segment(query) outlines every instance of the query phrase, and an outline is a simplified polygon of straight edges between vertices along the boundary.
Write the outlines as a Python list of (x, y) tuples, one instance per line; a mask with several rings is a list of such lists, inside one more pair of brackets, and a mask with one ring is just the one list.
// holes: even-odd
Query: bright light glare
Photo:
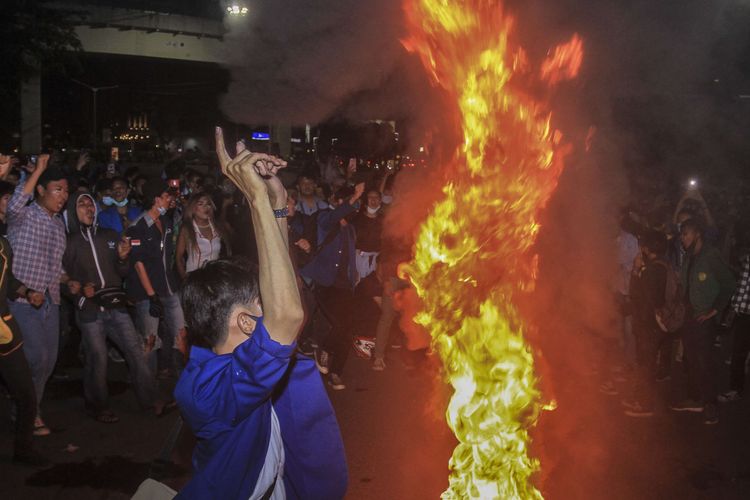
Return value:
[(238, 16), (244, 16), (248, 13), (249, 9), (245, 6), (241, 6), (237, 4), (232, 4), (234, 5), (229, 6), (226, 8), (227, 12), (229, 15)]

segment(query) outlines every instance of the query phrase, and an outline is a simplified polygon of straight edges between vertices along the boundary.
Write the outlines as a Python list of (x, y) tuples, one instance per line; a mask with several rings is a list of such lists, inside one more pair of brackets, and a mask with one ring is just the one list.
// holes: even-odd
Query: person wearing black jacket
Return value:
[(331, 323), (332, 328), (324, 342), (322, 348), (315, 351), (315, 358), (321, 373), (329, 375), (329, 385), (335, 390), (342, 390), (346, 388), (342, 378), (342, 373), (346, 363), (353, 339), (353, 330), (356, 326), (356, 304), (354, 298), (354, 289), (358, 281), (356, 265), (356, 232), (351, 220), (355, 215), (365, 186), (363, 182), (353, 189), (346, 187), (340, 188), (331, 199), (332, 209), (320, 210), (318, 214), (318, 250), (308, 264), (301, 269), (300, 274), (309, 283), (314, 284), (318, 304), (322, 312)]
[(667, 241), (663, 234), (654, 232), (643, 236), (640, 241), (641, 254), (638, 265), (634, 265), (631, 293), (634, 323), (633, 330), (635, 339), (637, 366), (633, 390), (634, 399), (623, 402), (626, 407), (625, 414), (632, 417), (649, 417), (654, 415), (655, 393), (654, 383), (657, 377), (657, 360), (660, 348), (666, 335), (660, 328), (656, 320), (656, 312), (664, 306), (666, 301), (667, 272), (671, 272), (670, 264), (666, 261)]
[(68, 287), (76, 307), (76, 322), (81, 332), (85, 353), (84, 382), (84, 394), (87, 408), (96, 420), (105, 423), (116, 423), (119, 419), (109, 408), (106, 376), (107, 370), (107, 338), (114, 342), (124, 355), (132, 375), (135, 391), (142, 406), (155, 409), (156, 413), (163, 413), (164, 403), (158, 402), (154, 375), (146, 363), (141, 341), (126, 308), (127, 300), (122, 288), (122, 279), (127, 274), (130, 243), (112, 230), (97, 228), (97, 206), (92, 196), (84, 193), (79, 195), (69, 207), (67, 216), (70, 232), (63, 260), (63, 266), (70, 279)]
[(175, 257), (175, 242), (173, 226), (166, 214), (173, 200), (168, 185), (160, 178), (149, 179), (142, 189), (144, 200), (144, 212), (128, 229), (126, 233), (131, 243), (130, 267), (127, 279), (127, 287), (128, 297), (136, 304), (136, 324), (146, 343), (147, 350), (154, 353), (149, 361), (154, 370), (156, 362), (155, 350), (162, 347), (161, 340), (158, 335), (160, 317), (165, 321), (164, 330), (165, 355), (162, 359), (167, 364), (161, 373), (166, 373), (173, 368), (178, 355), (172, 348), (179, 346), (184, 334), (185, 323), (178, 293), (178, 281), (172, 265)]
[(40, 467), (49, 465), (50, 461), (33, 450), (34, 421), (36, 414), (36, 397), (30, 369), (22, 348), (23, 340), (20, 328), (11, 314), (7, 302), (9, 295), (28, 296), (30, 291), (12, 274), (12, 251), (9, 243), (4, 237), (0, 237), (0, 375), (4, 381), (10, 395), (16, 405), (16, 418), (13, 462)]

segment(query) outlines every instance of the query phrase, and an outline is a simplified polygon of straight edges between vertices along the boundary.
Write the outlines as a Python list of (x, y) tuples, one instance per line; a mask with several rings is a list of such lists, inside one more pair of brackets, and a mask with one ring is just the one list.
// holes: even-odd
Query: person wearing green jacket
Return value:
[(712, 343), (715, 325), (731, 300), (735, 287), (735, 278), (730, 268), (722, 259), (718, 250), (704, 242), (704, 227), (697, 221), (692, 219), (684, 222), (681, 226), (681, 242), (687, 253), (687, 258), (681, 269), (681, 281), (686, 308), (686, 319), (681, 331), (687, 373), (688, 399), (671, 407), (676, 411), (703, 412), (704, 423), (711, 425), (718, 423), (716, 376), (711, 364)]

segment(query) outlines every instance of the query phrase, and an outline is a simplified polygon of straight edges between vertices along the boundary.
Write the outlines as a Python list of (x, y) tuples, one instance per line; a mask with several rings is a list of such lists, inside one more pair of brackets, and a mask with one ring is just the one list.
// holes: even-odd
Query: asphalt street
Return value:
[[(534, 453), (542, 458), (543, 470), (538, 479), (546, 498), (671, 499), (750, 499), (750, 406), (747, 400), (722, 407), (720, 424), (706, 427), (698, 415), (672, 413), (663, 402), (653, 418), (632, 419), (623, 415), (618, 396), (605, 396), (597, 393), (598, 379), (594, 374), (576, 389), (596, 403), (583, 414), (575, 404), (567, 404), (564, 396), (557, 411), (543, 413), (535, 437)], [(352, 357), (346, 373), (347, 390), (330, 392), (345, 442), (350, 474), (348, 499), (436, 499), (448, 485), (448, 461), (454, 442), (444, 422), (441, 410), (447, 390), (438, 380), (436, 359), (416, 370), (406, 370), (397, 351), (390, 351), (385, 372), (373, 372), (368, 361)], [(63, 371), (68, 377), (51, 381), (45, 403), (45, 419), (54, 431), (49, 437), (37, 438), (38, 449), (56, 463), (52, 468), (40, 471), (12, 465), (9, 412), (6, 397), (0, 401), (0, 499), (25, 499), (97, 500), (129, 498), (145, 477), (177, 418), (177, 413), (158, 419), (141, 411), (126, 381), (127, 372), (123, 364), (110, 364), (110, 386), (113, 410), (122, 418), (118, 424), (97, 423), (84, 413), (79, 367), (74, 359)], [(190, 436), (184, 432), (171, 458), (177, 463), (164, 470), (164, 481), (178, 488), (189, 475)], [(669, 382), (661, 387), (662, 402), (672, 396)], [(165, 381), (165, 392), (175, 381)]]

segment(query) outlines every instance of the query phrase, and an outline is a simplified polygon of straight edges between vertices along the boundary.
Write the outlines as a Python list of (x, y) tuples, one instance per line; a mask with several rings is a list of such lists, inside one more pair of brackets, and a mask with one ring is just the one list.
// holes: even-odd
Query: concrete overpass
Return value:
[[(53, 5), (62, 9), (82, 12), (83, 18), (76, 28), (76, 33), (85, 52), (95, 54), (109, 54), (222, 64), (224, 60), (223, 37), (227, 30), (222, 21), (184, 15), (110, 7), (91, 6), (58, 2)], [(41, 89), (40, 77), (30, 79), (22, 88), (22, 146), (24, 151), (32, 152), (39, 151), (42, 145)], [(290, 131), (289, 127), (272, 127), (279, 131), (277, 141), (284, 152), (288, 154)], [(243, 17), (230, 18), (226, 22), (243, 22)]]
[[(87, 13), (82, 23), (75, 29), (85, 52), (183, 60), (200, 62), (219, 63), (223, 62), (223, 37), (226, 31), (222, 22), (210, 19), (148, 11), (136, 11), (128, 9), (108, 7), (93, 7), (85, 6)], [(75, 9), (74, 5), (65, 8)]]

